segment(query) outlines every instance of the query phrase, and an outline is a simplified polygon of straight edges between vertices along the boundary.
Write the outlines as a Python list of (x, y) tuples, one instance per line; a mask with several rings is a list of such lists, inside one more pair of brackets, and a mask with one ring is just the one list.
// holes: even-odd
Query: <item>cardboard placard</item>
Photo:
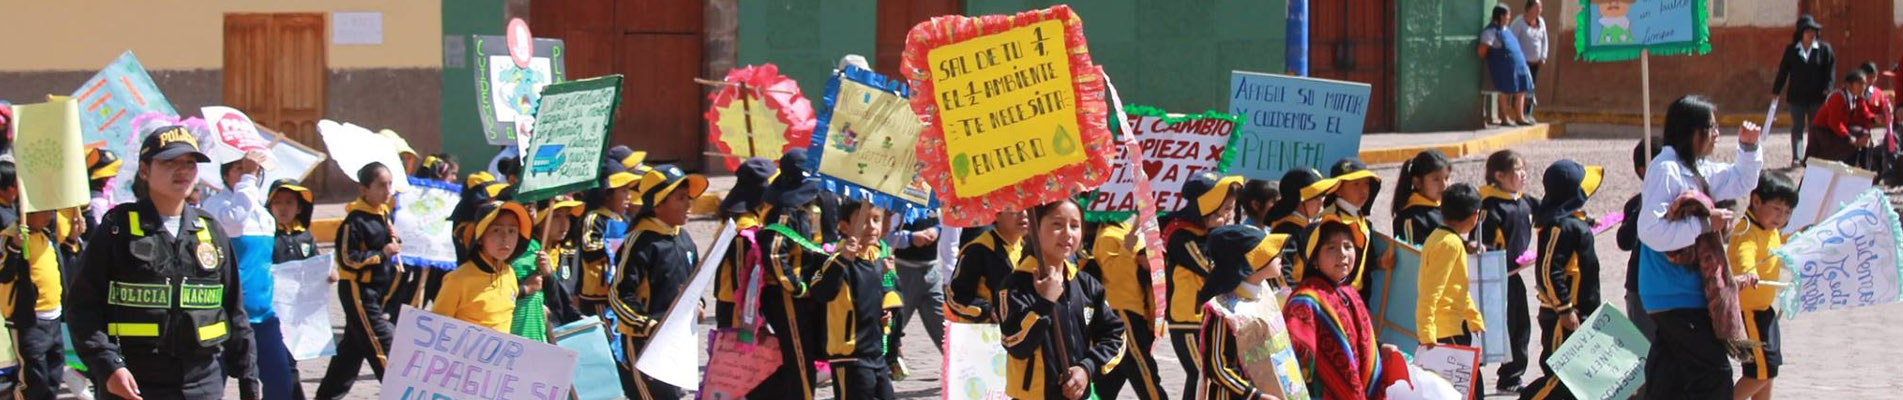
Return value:
[(1646, 1), (1624, 0), (1579, 0), (1574, 16), (1577, 24), (1574, 43), (1579, 49), (1578, 57), (1586, 61), (1618, 61), (1639, 58), (1641, 50), (1662, 55), (1709, 53), (1711, 46), (1707, 23), (1709, 16), (1708, 0)]
[(1416, 317), (1418, 299), (1421, 252), (1419, 248), (1377, 232), (1373, 239), (1385, 241), (1393, 251), (1394, 262), (1392, 270), (1372, 269), (1367, 277), (1367, 285), (1374, 298), (1366, 300), (1379, 343), (1392, 344), (1405, 353), (1412, 352), (1419, 344)]
[(123, 160), (118, 175), (111, 180), (115, 199), (134, 199), (131, 188), (138, 166), (138, 151), (145, 132), (138, 131), (140, 127), (133, 126), (134, 119), (149, 113), (175, 118), (179, 115), (131, 51), (125, 51), (69, 95), (82, 107), (79, 115), (84, 143), (102, 142), (105, 149), (111, 150)]
[(13, 155), (17, 164), (20, 209), (22, 213), (54, 210), (87, 204), (90, 200), (85, 152), (81, 139), (81, 121), (78, 104), (74, 99), (53, 102), (14, 106), (15, 128)]
[(1481, 349), (1467, 346), (1439, 344), (1431, 347), (1424, 345), (1417, 348), (1413, 355), (1413, 363), (1422, 369), (1433, 373), (1446, 380), (1457, 391), (1463, 399), (1475, 399), (1476, 394), (1482, 393), (1478, 390), (1480, 382), (1476, 379), (1479, 372)]
[(1500, 363), (1508, 361), (1510, 354), (1509, 330), (1505, 329), (1508, 318), (1507, 281), (1509, 268), (1506, 253), (1503, 249), (1469, 256), (1468, 287), (1469, 293), (1482, 315), (1482, 320), (1492, 328), (1479, 333), (1475, 338), (1474, 344), (1481, 350), (1482, 361), (1486, 363)]
[(1628, 399), (1645, 381), (1644, 365), (1652, 345), (1624, 315), (1620, 310), (1609, 306), (1602, 306), (1579, 325), (1581, 329), (1572, 334), (1546, 361), (1553, 371), (1578, 399)]
[(902, 82), (853, 66), (847, 66), (829, 80), (808, 154), (812, 170), (817, 172), (824, 186), (849, 198), (868, 199), (883, 208), (898, 211), (905, 222), (925, 215), (934, 203), (931, 188), (918, 172), (920, 166), (916, 150), (919, 132), (923, 126), (909, 104), (910, 91)]
[(805, 151), (810, 146), (816, 122), (812, 103), (806, 98), (795, 80), (780, 74), (777, 64), (767, 63), (759, 65), (750, 65), (730, 70), (716, 90), (709, 95), (709, 108), (702, 117), (708, 124), (708, 140), (712, 150), (718, 155), (729, 170), (736, 170), (744, 158), (755, 157), (777, 160), (786, 152), (796, 150)]
[[(1140, 164), (1119, 162), (1114, 165), (1109, 179), (1091, 195), (1084, 208), (1087, 218), (1095, 220), (1122, 219), (1136, 211), (1136, 178), (1147, 177), (1156, 209), (1164, 213), (1183, 208), (1189, 201), (1180, 195), (1182, 184), (1202, 172), (1227, 173), (1232, 157), (1227, 157), (1239, 137), (1235, 133), (1241, 125), (1241, 119), (1232, 115), (1214, 112), (1192, 115), (1168, 114), (1159, 109), (1139, 106), (1125, 108), (1131, 128), (1127, 134), (1139, 143), (1143, 160)], [(1119, 159), (1125, 159), (1129, 150), (1119, 147)]]
[(584, 317), (586, 318), (556, 328), (551, 331), (558, 346), (578, 353), (578, 360), (573, 381), (586, 383), (573, 388), (577, 400), (610, 400), (623, 399), (625, 395), (618, 377), (619, 366), (615, 362), (606, 334), (604, 324), (599, 317)]
[[(364, 127), (349, 123), (342, 123), (326, 119), (318, 122), (316, 126), (329, 153), (347, 178), (356, 181), (358, 170), (371, 163), (379, 163), (390, 170), (393, 178), (402, 176), (402, 164), (397, 152), (395, 143), (385, 136), (377, 134)], [(393, 179), (392, 188), (395, 192), (400, 193), (409, 189), (409, 179)]]
[(1276, 180), (1293, 167), (1311, 167), (1324, 172), (1339, 159), (1358, 155), (1369, 104), (1371, 85), (1363, 83), (1240, 71), (1232, 71), (1229, 103), (1230, 113), (1244, 118), (1239, 141), (1232, 150), (1236, 159), (1231, 172), (1253, 179)]
[(1872, 188), (1807, 230), (1792, 237), (1772, 253), (1781, 259), (1785, 270), (1782, 275), (1792, 286), (1778, 292), (1778, 311), (1788, 319), (1803, 313), (1865, 307), (1903, 301), (1903, 253), (1903, 228), (1899, 227), (1898, 216), (1881, 189)]
[(1005, 375), (1008, 357), (1001, 342), (1001, 332), (997, 324), (974, 324), (947, 321), (946, 328), (944, 377), (941, 381), (941, 389), (945, 399), (1001, 400), (1010, 398), (1006, 393), (1007, 381)]
[(446, 270), (456, 268), (458, 259), (453, 224), (448, 219), (461, 197), (461, 188), (455, 184), (413, 177), (406, 177), (413, 190), (396, 194), (392, 216), (392, 229), (395, 236), (403, 239), (403, 251), (398, 257), (405, 266), (424, 266)]
[(1107, 179), (1115, 150), (1111, 145), (1101, 69), (1090, 62), (1080, 19), (1065, 5), (1011, 15), (941, 16), (915, 26), (909, 33), (901, 70), (915, 72), (907, 77), (920, 94), (910, 104), (927, 124), (921, 135), (919, 157), (924, 165), (923, 174), (940, 199), (942, 219), (946, 224), (965, 227), (989, 224), (1000, 210), (1023, 210), (1095, 188)]
[(779, 340), (775, 336), (763, 334), (752, 344), (739, 343), (736, 333), (716, 331), (709, 340), (713, 348), (706, 371), (706, 379), (700, 389), (701, 398), (717, 400), (734, 400), (743, 398), (759, 385), (783, 363)]
[(400, 313), (388, 358), (389, 364), (382, 379), (380, 400), (403, 400), (429, 398), (515, 398), (564, 399), (571, 388), (578, 357), (576, 352), (550, 344), (534, 341), (405, 305)]
[(517, 119), (534, 115), (540, 103), (540, 99), (546, 86), (566, 81), (564, 46), (563, 40), (539, 38), (533, 40), (533, 54), (525, 67), (520, 66), (511, 58), (508, 39), (504, 36), (470, 35), (475, 51), (470, 53), (476, 91), (478, 112), (486, 141), (492, 145), (511, 145), (517, 143)]
[(551, 85), (542, 93), (541, 104), (534, 117), (534, 133), (524, 151), (521, 184), (517, 194), (517, 201), (529, 203), (563, 194), (594, 188), (601, 171), (599, 164), (607, 149), (616, 110), (619, 104), (622, 77), (618, 74)]
[(295, 360), (308, 360), (336, 354), (329, 308), (335, 293), (333, 286), (327, 279), (334, 266), (334, 256), (329, 253), (316, 253), (307, 259), (275, 264), (270, 270), (273, 280), (273, 309), (280, 318), (284, 344)]
[(1266, 291), (1261, 293), (1260, 301), (1245, 300), (1236, 302), (1233, 310), (1224, 317), (1236, 336), (1237, 352), (1244, 371), (1255, 386), (1266, 393), (1287, 400), (1304, 400), (1310, 397), (1301, 372), (1301, 367), (1293, 351), (1279, 298)]
[(1796, 234), (1799, 229), (1811, 226), (1842, 209), (1874, 184), (1876, 173), (1829, 160), (1813, 159), (1807, 162), (1799, 188), (1799, 200), (1792, 209), (1787, 225), (1781, 230), (1784, 235)]

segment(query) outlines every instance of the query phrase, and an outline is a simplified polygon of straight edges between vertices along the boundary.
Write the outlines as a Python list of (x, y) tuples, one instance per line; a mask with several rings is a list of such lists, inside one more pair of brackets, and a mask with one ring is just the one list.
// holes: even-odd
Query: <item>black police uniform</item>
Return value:
[(100, 399), (118, 398), (105, 389), (110, 375), (120, 368), (128, 369), (145, 399), (209, 399), (223, 396), (225, 375), (240, 379), (241, 393), (260, 393), (252, 331), (241, 302), (242, 294), (234, 256), (225, 233), (204, 211), (187, 206), (179, 218), (176, 236), (162, 226), (164, 220), (148, 200), (113, 207), (102, 219), (101, 228), (93, 232), (63, 307), (78, 351), (90, 371)]

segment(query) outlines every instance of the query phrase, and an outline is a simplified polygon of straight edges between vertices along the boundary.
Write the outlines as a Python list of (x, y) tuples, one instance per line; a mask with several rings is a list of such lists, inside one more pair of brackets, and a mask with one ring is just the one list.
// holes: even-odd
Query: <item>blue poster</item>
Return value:
[(135, 119), (148, 113), (156, 113), (175, 118), (177, 113), (132, 52), (127, 50), (73, 92), (71, 96), (79, 105), (83, 140), (87, 143), (103, 142), (104, 148), (112, 151), (123, 160), (119, 173), (108, 187), (114, 188), (116, 199), (132, 199), (131, 179), (136, 176), (140, 133), (133, 124)]
[(1419, 248), (1396, 240), (1386, 234), (1376, 234), (1374, 240), (1386, 241), (1388, 248), (1393, 249), (1393, 267), (1390, 271), (1371, 267), (1365, 280), (1372, 298), (1364, 299), (1369, 310), (1373, 327), (1377, 333), (1378, 342), (1397, 346), (1401, 352), (1411, 354), (1419, 346), (1416, 319), (1418, 301), (1421, 254)]
[(1342, 158), (1357, 155), (1368, 109), (1371, 85), (1363, 83), (1239, 71), (1232, 73), (1229, 105), (1231, 113), (1241, 117), (1245, 123), (1239, 130), (1240, 138), (1232, 151), (1235, 160), (1229, 172), (1249, 178), (1272, 180), (1278, 179), (1291, 167), (1304, 166), (1326, 171), (1329, 165)]
[(1589, 61), (1615, 61), (1637, 59), (1642, 49), (1659, 55), (1704, 54), (1710, 52), (1707, 0), (1580, 0), (1581, 4), (1575, 16), (1579, 29), (1575, 30), (1575, 43), (1580, 58)]

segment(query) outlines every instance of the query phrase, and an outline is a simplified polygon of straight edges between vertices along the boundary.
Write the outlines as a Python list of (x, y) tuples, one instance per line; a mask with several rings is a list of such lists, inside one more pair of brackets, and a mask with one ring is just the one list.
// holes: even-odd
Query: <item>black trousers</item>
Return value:
[(1124, 324), (1126, 347), (1123, 357), (1112, 371), (1099, 377), (1093, 384), (1102, 399), (1116, 399), (1127, 382), (1139, 399), (1150, 400), (1167, 400), (1169, 397), (1163, 389), (1155, 358), (1150, 352), (1157, 336), (1150, 319), (1129, 311), (1118, 311)]
[(64, 364), (63, 341), (58, 320), (41, 320), (29, 315), (16, 322), (15, 329), (17, 348), (20, 357), (19, 380), (22, 386), (23, 398), (31, 400), (52, 400), (58, 397)]
[(761, 308), (763, 321), (771, 332), (771, 336), (763, 333), (758, 340), (778, 340), (783, 363), (745, 398), (756, 398), (791, 399), (812, 400), (815, 387), (815, 373), (808, 349), (812, 348), (809, 336), (820, 331), (813, 324), (803, 321), (803, 317), (817, 314), (809, 311), (784, 293), (776, 290), (764, 290), (762, 294)]
[(1193, 397), (1196, 392), (1197, 385), (1200, 381), (1200, 370), (1198, 366), (1197, 358), (1199, 353), (1196, 347), (1196, 336), (1199, 329), (1169, 328), (1169, 333), (1171, 342), (1179, 362), (1185, 372), (1185, 383), (1184, 388), (1180, 395), (1183, 399)]
[[(182, 400), (215, 399), (223, 396), (226, 379), (222, 366), (215, 353), (197, 354), (179, 356), (162, 354), (144, 349), (123, 352), (126, 369), (130, 371), (138, 387), (140, 397), (149, 400)], [(106, 390), (111, 371), (91, 371), (96, 398), (102, 400), (116, 400), (122, 399)]]
[(1656, 339), (1649, 353), (1645, 366), (1646, 382), (1646, 399), (1729, 399), (1734, 393), (1731, 365), (1725, 345), (1717, 340), (1707, 309), (1674, 309), (1651, 313), (1656, 329)]
[(685, 395), (684, 391), (680, 388), (649, 377), (637, 370), (634, 365), (636, 357), (645, 344), (645, 340), (633, 338), (629, 335), (623, 334), (620, 341), (624, 351), (628, 356), (628, 362), (620, 364), (618, 372), (626, 398), (632, 400), (679, 399)]
[(383, 376), (394, 329), (393, 321), (385, 317), (387, 307), (402, 304), (395, 300), (385, 298), (384, 293), (387, 288), (376, 288), (350, 280), (341, 280), (337, 286), (345, 317), (344, 336), (339, 345), (316, 392), (316, 399), (337, 399), (347, 394), (357, 379), (363, 363), (368, 362), (374, 375), (380, 380)]
[[(1573, 395), (1561, 380), (1557, 378), (1547, 361), (1557, 349), (1573, 332), (1564, 328), (1559, 320), (1559, 314), (1550, 309), (1542, 308), (1539, 313), (1538, 319), (1542, 333), (1542, 355), (1540, 366), (1544, 374), (1541, 378), (1537, 379), (1530, 385), (1523, 389), (1521, 398), (1537, 400), (1554, 399), (1574, 399)], [(1582, 324), (1586, 314), (1581, 314)]]
[(732, 328), (738, 325), (738, 317), (735, 313), (736, 309), (735, 303), (717, 300), (715, 307), (715, 322), (716, 328)]
[(1496, 370), (1498, 380), (1496, 387), (1519, 386), (1522, 382), (1522, 377), (1529, 364), (1529, 356), (1526, 350), (1531, 338), (1531, 314), (1527, 298), (1527, 287), (1521, 275), (1515, 274), (1509, 276), (1507, 284), (1507, 326), (1510, 348), (1508, 361), (1500, 365)]
[(851, 400), (892, 399), (896, 398), (889, 369), (882, 360), (835, 362), (830, 364), (832, 372), (836, 400)]

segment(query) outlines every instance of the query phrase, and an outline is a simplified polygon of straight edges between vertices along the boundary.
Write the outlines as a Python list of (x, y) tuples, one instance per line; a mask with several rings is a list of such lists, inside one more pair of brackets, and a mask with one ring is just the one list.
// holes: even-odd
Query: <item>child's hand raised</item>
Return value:
[(1039, 296), (1047, 301), (1056, 302), (1064, 290), (1064, 280), (1057, 267), (1042, 264), (1036, 272), (1034, 279), (1034, 284)]

